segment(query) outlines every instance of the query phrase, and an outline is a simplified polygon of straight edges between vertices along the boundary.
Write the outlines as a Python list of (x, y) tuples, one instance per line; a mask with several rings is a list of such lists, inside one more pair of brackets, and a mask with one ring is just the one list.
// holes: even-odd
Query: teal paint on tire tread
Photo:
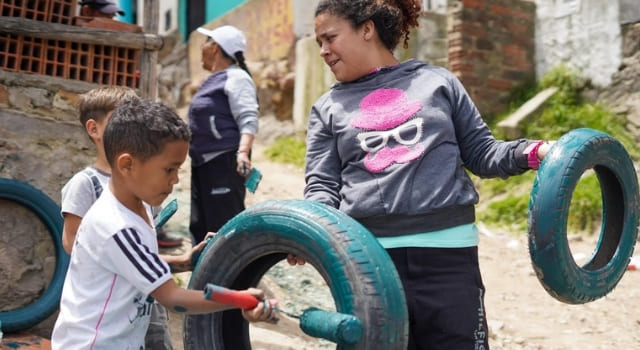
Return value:
[[(354, 315), (362, 322), (363, 333), (360, 341), (353, 345), (336, 347), (340, 349), (379, 350), (406, 349), (408, 336), (408, 314), (402, 285), (394, 265), (387, 253), (368, 230), (347, 215), (320, 203), (301, 200), (265, 201), (247, 209), (228, 222), (209, 242), (200, 256), (191, 277), (189, 289), (203, 289), (208, 282), (234, 289), (244, 289), (256, 285), (264, 274), (275, 264), (286, 258), (288, 252), (304, 258), (317, 269), (329, 287), (338, 312)], [(184, 345), (187, 350), (205, 349), (230, 350), (251, 349), (248, 324), (236, 309), (207, 315), (189, 315), (184, 318)]]
[(17, 180), (0, 178), (0, 198), (14, 202), (22, 205), (37, 215), (45, 225), (52, 239), (56, 256), (56, 264), (52, 280), (41, 296), (33, 302), (19, 309), (4, 312), (0, 312), (3, 332), (17, 332), (31, 328), (44, 320), (56, 311), (59, 305), (64, 279), (69, 261), (69, 256), (62, 247), (62, 236), (63, 221), (60, 211), (60, 207), (48, 196), (31, 185)]
[[(561, 137), (552, 147), (540, 166), (532, 188), (529, 206), (529, 249), (534, 269), (540, 282), (548, 293), (559, 301), (571, 304), (581, 304), (601, 298), (612, 290), (623, 276), (633, 252), (638, 233), (637, 229), (640, 204), (637, 177), (632, 160), (620, 142), (607, 134), (593, 129), (582, 128), (571, 131)], [(601, 231), (597, 245), (590, 259), (583, 266), (578, 266), (572, 256), (567, 238), (567, 224), (571, 198), (581, 175), (589, 169), (594, 170), (600, 184), (603, 210)]]

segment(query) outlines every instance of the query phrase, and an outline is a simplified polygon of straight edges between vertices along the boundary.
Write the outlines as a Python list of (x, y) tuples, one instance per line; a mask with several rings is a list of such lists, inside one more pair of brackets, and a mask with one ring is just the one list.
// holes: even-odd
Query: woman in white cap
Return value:
[(199, 27), (197, 31), (208, 37), (202, 46), (202, 67), (213, 74), (206, 78), (193, 97), (189, 107), (188, 120), (192, 135), (190, 153), (192, 169), (191, 182), (191, 208), (190, 231), (197, 243), (203, 240), (207, 232), (215, 232), (230, 219), (244, 209), (245, 189), (244, 185), (245, 177), (251, 169), (250, 157), (254, 136), (258, 130), (258, 104), (256, 87), (245, 63), (246, 38), (239, 29), (227, 25), (211, 30)]

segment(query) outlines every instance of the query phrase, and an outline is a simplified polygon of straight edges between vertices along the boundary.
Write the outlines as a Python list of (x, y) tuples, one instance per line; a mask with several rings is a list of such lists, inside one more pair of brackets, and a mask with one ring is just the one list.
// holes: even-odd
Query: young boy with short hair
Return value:
[[(169, 265), (158, 256), (158, 249), (150, 207), (160, 205), (172, 191), (173, 187), (178, 181), (178, 169), (186, 158), (190, 136), (188, 126), (169, 108), (161, 104), (144, 100), (131, 100), (116, 108), (104, 132), (104, 152), (111, 169), (111, 179), (101, 195), (85, 215), (79, 227), (63, 289), (59, 314), (52, 335), (52, 349), (143, 349), (145, 333), (149, 323), (149, 316), (153, 299), (177, 312), (192, 313), (207, 313), (225, 310), (233, 307), (205, 300), (202, 291), (181, 289), (172, 279)], [(260, 303), (254, 309), (241, 311), (248, 321), (274, 321), (275, 317), (271, 303)], [(244, 292), (263, 299), (264, 292), (251, 288)]]
[[(77, 111), (80, 123), (84, 127), (87, 134), (96, 147), (97, 153), (94, 163), (74, 175), (65, 185), (62, 190), (61, 213), (64, 219), (62, 241), (64, 249), (67, 253), (71, 252), (77, 229), (83, 216), (100, 195), (110, 176), (110, 169), (105, 157), (102, 141), (104, 129), (115, 107), (128, 100), (138, 98), (134, 90), (128, 87), (114, 86), (106, 86), (93, 89), (81, 95), (77, 105)], [(180, 246), (183, 241), (182, 237), (170, 234), (164, 230), (159, 230), (157, 239), (160, 247), (171, 247)], [(154, 214), (159, 211), (159, 207), (154, 208)]]
[[(97, 153), (94, 163), (74, 175), (65, 185), (62, 190), (61, 213), (64, 219), (62, 241), (65, 252), (71, 253), (78, 228), (83, 217), (108, 184), (111, 174), (111, 170), (105, 155), (103, 141), (103, 133), (114, 109), (120, 104), (139, 97), (132, 88), (118, 86), (106, 86), (93, 89), (81, 95), (76, 106), (80, 124), (83, 125), (88, 136), (95, 145)], [(156, 303), (152, 308), (151, 322), (148, 331), (146, 349), (151, 350), (168, 350), (172, 348), (168, 327), (168, 319), (166, 309)], [(164, 255), (163, 260), (172, 262), (175, 272), (183, 272), (191, 269), (190, 262), (190, 255), (178, 256), (170, 256)], [(157, 230), (158, 245), (164, 247), (182, 245), (182, 237), (173, 237), (163, 230)], [(201, 249), (202, 245), (192, 248), (191, 252)], [(159, 206), (153, 208), (156, 215), (159, 211)]]
[(81, 95), (76, 107), (80, 123), (85, 129), (88, 136), (96, 147), (96, 158), (92, 165), (87, 167), (74, 175), (63, 187), (61, 193), (61, 212), (64, 219), (62, 239), (63, 247), (67, 253), (71, 253), (77, 230), (82, 218), (97, 199), (108, 182), (111, 170), (104, 154), (103, 139), (103, 133), (112, 112), (118, 105), (129, 100), (138, 98), (134, 90), (130, 88), (117, 86), (107, 86), (93, 89)]

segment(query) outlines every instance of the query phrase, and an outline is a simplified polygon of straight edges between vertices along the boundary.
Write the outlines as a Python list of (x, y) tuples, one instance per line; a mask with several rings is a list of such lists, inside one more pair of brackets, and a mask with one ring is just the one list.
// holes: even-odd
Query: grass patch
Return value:
[(271, 161), (289, 164), (302, 168), (304, 167), (305, 161), (306, 146), (304, 138), (299, 136), (288, 136), (277, 138), (274, 143), (267, 148), (264, 153), (267, 158)]
[[(541, 113), (525, 125), (523, 131), (526, 138), (537, 139), (556, 140), (567, 132), (579, 128), (589, 128), (603, 131), (621, 142), (634, 161), (640, 158), (639, 149), (632, 135), (625, 127), (625, 119), (614, 114), (603, 105), (587, 103), (581, 98), (581, 92), (589, 85), (584, 79), (580, 78), (577, 72), (564, 67), (557, 67), (542, 78), (539, 84), (530, 85), (532, 92), (517, 92), (524, 99), (514, 102), (510, 111), (498, 118), (496, 122), (505, 118), (529, 98), (547, 87), (555, 86), (560, 89), (545, 105)], [(480, 195), (480, 203), (478, 207), (478, 219), (490, 227), (508, 230), (515, 233), (527, 231), (527, 221), (529, 194), (534, 181), (535, 172), (530, 171), (520, 176), (516, 176), (506, 179), (485, 179), (473, 178)], [(596, 174), (589, 170), (581, 178), (573, 194), (568, 217), (568, 230), (574, 233), (592, 234), (599, 229), (602, 213), (602, 207), (600, 186)], [(498, 139), (506, 138), (497, 128), (491, 127)]]

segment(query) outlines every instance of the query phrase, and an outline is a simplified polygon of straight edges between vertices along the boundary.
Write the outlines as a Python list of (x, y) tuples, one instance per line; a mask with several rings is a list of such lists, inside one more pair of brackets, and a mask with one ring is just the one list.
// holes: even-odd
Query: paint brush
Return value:
[(245, 186), (248, 190), (250, 192), (254, 194), (262, 178), (262, 175), (260, 171), (255, 167), (253, 167), (250, 171), (245, 181)]
[(174, 215), (178, 208), (177, 199), (173, 199), (164, 207), (163, 208), (157, 216), (155, 220), (155, 227), (157, 231), (159, 229)]

